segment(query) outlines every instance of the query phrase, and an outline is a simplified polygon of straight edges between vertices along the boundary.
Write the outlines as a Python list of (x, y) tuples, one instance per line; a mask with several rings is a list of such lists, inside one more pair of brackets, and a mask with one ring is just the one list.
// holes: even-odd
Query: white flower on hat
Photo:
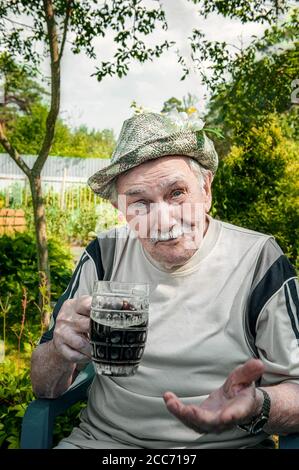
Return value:
[(167, 117), (181, 130), (186, 130), (188, 129), (192, 131), (198, 131), (202, 130), (205, 124), (203, 120), (200, 118), (199, 113), (197, 109), (193, 107), (188, 108), (186, 112), (180, 112), (176, 109), (174, 109), (169, 112), (164, 114)]

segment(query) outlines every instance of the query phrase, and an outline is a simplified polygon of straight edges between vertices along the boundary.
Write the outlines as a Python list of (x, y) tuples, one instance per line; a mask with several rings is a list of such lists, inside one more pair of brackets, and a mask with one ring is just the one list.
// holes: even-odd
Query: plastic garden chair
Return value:
[[(92, 382), (95, 372), (92, 364), (89, 364), (78, 376), (69, 389), (62, 395), (55, 399), (37, 399), (31, 402), (28, 407), (24, 416), (22, 424), (21, 441), (21, 449), (46, 449), (52, 447), (53, 435), (53, 431), (56, 417), (64, 413), (67, 409), (80, 400), (86, 400), (88, 389)], [(279, 439), (279, 449), (299, 449), (299, 434), (292, 434), (287, 436), (281, 436)]]
[(21, 440), (21, 449), (43, 449), (52, 448), (53, 436), (53, 431), (56, 417), (62, 414), (75, 403), (82, 400), (86, 400), (88, 389), (92, 382), (95, 374), (93, 365), (90, 362), (78, 375), (73, 383), (66, 392), (56, 399), (37, 399), (31, 402), (28, 406), (22, 421)]

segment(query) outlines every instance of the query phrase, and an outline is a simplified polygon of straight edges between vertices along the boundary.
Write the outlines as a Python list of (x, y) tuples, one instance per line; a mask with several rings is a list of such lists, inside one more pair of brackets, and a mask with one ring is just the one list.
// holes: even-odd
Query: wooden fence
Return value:
[(8, 209), (0, 209), (0, 236), (5, 234), (10, 235), (16, 232), (24, 232), (26, 229), (26, 223), (24, 211), (21, 209)]

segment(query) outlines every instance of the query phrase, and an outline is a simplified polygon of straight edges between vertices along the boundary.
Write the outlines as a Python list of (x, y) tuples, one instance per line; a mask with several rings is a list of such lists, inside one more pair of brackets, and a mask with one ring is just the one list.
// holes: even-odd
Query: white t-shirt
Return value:
[[(117, 237), (111, 281), (150, 283), (149, 331), (145, 351), (136, 375), (129, 377), (96, 376), (91, 387), (87, 408), (83, 411), (81, 427), (91, 440), (100, 440), (103, 432), (116, 442), (148, 448), (218, 448), (251, 446), (265, 438), (265, 434), (250, 436), (238, 428), (218, 434), (199, 434), (184, 425), (168, 412), (162, 397), (164, 392), (172, 391), (186, 404), (201, 404), (213, 390), (220, 387), (234, 368), (245, 363), (250, 357), (258, 357), (265, 363), (266, 371), (259, 385), (265, 386), (286, 381), (299, 383), (299, 329), (298, 284), (294, 269), (271, 236), (244, 229), (209, 217), (209, 226), (199, 249), (186, 264), (176, 269), (167, 270), (149, 256), (127, 225), (116, 230)], [(74, 297), (91, 293), (93, 284), (98, 277), (96, 258), (88, 250), (81, 259), (81, 267), (68, 292)], [(74, 432), (70, 441), (79, 446)]]

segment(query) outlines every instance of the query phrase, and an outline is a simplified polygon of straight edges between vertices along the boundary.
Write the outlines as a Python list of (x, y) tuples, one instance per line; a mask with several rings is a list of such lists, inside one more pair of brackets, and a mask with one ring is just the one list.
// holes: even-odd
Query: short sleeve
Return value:
[(265, 365), (266, 370), (263, 375), (261, 384), (266, 385), (280, 383), (284, 381), (298, 383), (299, 385), (299, 312), (298, 289), (298, 279), (294, 278), (284, 283), (281, 287), (268, 301), (259, 315), (256, 327), (256, 341), (255, 341), (259, 356)]
[(69, 299), (77, 298), (83, 295), (91, 295), (92, 293), (94, 282), (97, 280), (103, 279), (104, 274), (98, 240), (94, 239), (86, 248), (77, 264), (67, 288), (58, 300), (54, 308), (51, 318), (49, 328), (42, 336), (39, 345), (52, 339), (57, 317), (64, 302)]
[(265, 242), (260, 251), (256, 264), (246, 312), (245, 329), (247, 339), (255, 356), (260, 358), (264, 362), (266, 370), (262, 378), (263, 385), (278, 383), (285, 381), (293, 381), (299, 384), (299, 314), (298, 291), (298, 282), (296, 271), (273, 237), (269, 237)]
[[(282, 278), (283, 274), (276, 271), (276, 276), (272, 272), (272, 284), (277, 284), (277, 291), (272, 289), (269, 299), (265, 292), (264, 295), (265, 302), (257, 318), (255, 343), (258, 353), (259, 358), (264, 362), (266, 369), (262, 379), (262, 385), (266, 385), (280, 383), (284, 381), (299, 383), (299, 316), (298, 279), (293, 271), (287, 270), (287, 279)], [(269, 276), (269, 270), (276, 269), (271, 264), (265, 274)], [(286, 263), (286, 260), (278, 259), (282, 263)]]

